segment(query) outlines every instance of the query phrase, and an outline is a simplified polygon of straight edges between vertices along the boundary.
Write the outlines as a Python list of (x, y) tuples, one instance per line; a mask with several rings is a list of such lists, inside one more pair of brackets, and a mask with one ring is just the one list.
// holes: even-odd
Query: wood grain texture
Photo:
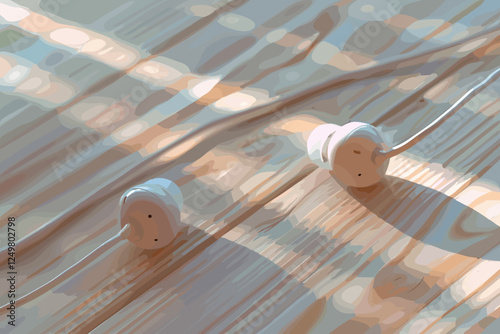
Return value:
[[(20, 297), (49, 280), (118, 232), (118, 200), (126, 189), (156, 176), (170, 179), (180, 186), (186, 200), (181, 215), (185, 227), (169, 247), (153, 251), (141, 250), (123, 241), (53, 290), (17, 309), (17, 325), (13, 330), (2, 318), (1, 333), (480, 333), (497, 325), (500, 314), (500, 144), (500, 82), (491, 85), (423, 142), (391, 160), (385, 181), (365, 191), (341, 188), (329, 172), (312, 165), (305, 150), (308, 131), (323, 123), (367, 122), (379, 126), (389, 144), (398, 143), (425, 126), (500, 64), (499, 7), (494, 1), (401, 1), (392, 3), (295, 1), (285, 4), (266, 1), (147, 1), (130, 3), (70, 0), (52, 7), (49, 1), (32, 1), (4, 2), (2, 32), (8, 36), (0, 49), (1, 88), (0, 153), (0, 237), (4, 246), (7, 216), (17, 217), (17, 292)], [(1, 272), (6, 272), (6, 248), (0, 254)], [(2, 283), (0, 302), (6, 304), (8, 286)]]

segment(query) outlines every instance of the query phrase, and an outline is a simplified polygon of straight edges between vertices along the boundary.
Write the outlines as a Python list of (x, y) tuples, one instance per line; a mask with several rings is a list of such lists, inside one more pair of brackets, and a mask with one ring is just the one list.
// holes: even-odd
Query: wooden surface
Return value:
[[(170, 247), (147, 252), (123, 241), (80, 272), (35, 300), (17, 309), (17, 325), (14, 329), (2, 318), (1, 333), (477, 333), (498, 328), (500, 313), (500, 161), (500, 83), (495, 83), (476, 97), (428, 139), (390, 162), (387, 179), (366, 191), (341, 188), (328, 172), (311, 164), (305, 152), (307, 131), (324, 122), (342, 124), (355, 119), (379, 126), (389, 144), (398, 143), (425, 126), (500, 64), (500, 6), (494, 1), (402, 1), (393, 3), (360, 1), (215, 1), (143, 1), (139, 2), (54, 0), (13, 2), (2, 0), (0, 67), (2, 71), (0, 137), (1, 246), (5, 246), (7, 217), (17, 217), (17, 292), (20, 297), (49, 280), (117, 233), (118, 200), (126, 189), (154, 177), (167, 177), (179, 185), (185, 198), (182, 220), (186, 225)], [(1, 254), (2, 275), (7, 271), (5, 247)], [(1, 304), (8, 303), (3, 276)]]

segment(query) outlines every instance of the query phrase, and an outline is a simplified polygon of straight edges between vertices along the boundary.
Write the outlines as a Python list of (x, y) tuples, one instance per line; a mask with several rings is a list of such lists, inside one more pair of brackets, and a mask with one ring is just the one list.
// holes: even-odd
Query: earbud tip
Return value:
[(307, 142), (307, 146), (308, 154), (311, 160), (317, 165), (322, 168), (331, 170), (332, 168), (328, 158), (328, 148), (332, 135), (341, 127), (334, 124), (322, 124), (314, 129), (309, 136)]
[(308, 139), (308, 152), (311, 160), (319, 166), (326, 169), (333, 170), (333, 174), (338, 181), (344, 185), (361, 188), (370, 186), (378, 182), (385, 173), (389, 162), (379, 153), (387, 149), (377, 129), (373, 126), (369, 124), (360, 122), (351, 122), (341, 126), (330, 124), (323, 124), (314, 129)]

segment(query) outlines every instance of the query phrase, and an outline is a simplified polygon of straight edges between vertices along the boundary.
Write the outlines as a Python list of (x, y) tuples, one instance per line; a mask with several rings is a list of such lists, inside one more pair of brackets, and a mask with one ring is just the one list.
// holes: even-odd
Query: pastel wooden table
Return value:
[(496, 1), (408, 0), (391, 3), (362, 1), (308, 1), (274, 2), (257, 0), (143, 1), (1, 1), (0, 6), (0, 87), (0, 176), (1, 304), (8, 303), (6, 239), (8, 217), (16, 217), (16, 293), (21, 297), (59, 274), (118, 232), (118, 198), (130, 187), (156, 177), (169, 178), (180, 187), (186, 200), (180, 217), (186, 225), (171, 245), (158, 250), (141, 250), (124, 240), (46, 294), (16, 309), (16, 327), (9, 326), (4, 314), (0, 324), (1, 333), (466, 333), (495, 332), (500, 324), (500, 83), (492, 84), (419, 145), (391, 160), (386, 180), (365, 191), (341, 187), (328, 172), (313, 165), (305, 152), (308, 131), (325, 122), (340, 124), (357, 120), (377, 125), (391, 144), (399, 143), (432, 121), (462, 95), (500, 65), (500, 6)]

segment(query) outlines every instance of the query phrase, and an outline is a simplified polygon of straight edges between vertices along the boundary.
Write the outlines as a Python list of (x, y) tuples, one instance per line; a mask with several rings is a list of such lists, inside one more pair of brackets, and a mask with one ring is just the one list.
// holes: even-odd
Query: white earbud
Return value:
[[(175, 237), (181, 228), (180, 213), (183, 202), (183, 198), (180, 188), (174, 183), (166, 179), (156, 178), (128, 189), (120, 200), (120, 211), (119, 222), (122, 228), (119, 233), (102, 244), (76, 263), (42, 286), (17, 300), (16, 307), (32, 300), (63, 281), (75, 273), (124, 239), (130, 240), (135, 245), (144, 249), (156, 249), (168, 245)], [(5, 313), (10, 303), (0, 308), (0, 314)]]
[(470, 90), (434, 121), (404, 142), (389, 149), (376, 128), (372, 125), (360, 122), (352, 122), (341, 126), (333, 124), (324, 124), (317, 127), (310, 134), (307, 143), (307, 148), (309, 156), (318, 166), (332, 170), (335, 177), (342, 184), (353, 187), (362, 188), (374, 185), (385, 175), (390, 158), (409, 149), (442, 124), (458, 110), (500, 75), (500, 69), (496, 69), (484, 80)]
[(120, 201), (120, 211), (119, 222), (122, 228), (129, 224), (131, 232), (127, 234), (126, 238), (140, 248), (149, 249), (155, 249), (163, 247), (170, 243), (175, 237), (180, 229), (180, 213), (182, 206), (183, 199), (181, 191), (176, 184), (168, 180), (160, 178), (155, 178), (144, 183), (133, 187), (124, 193)]
[(343, 126), (339, 126), (334, 124), (324, 124), (319, 126), (312, 131), (307, 142), (307, 148), (311, 160), (321, 167), (332, 170), (334, 175), (338, 181), (345, 185), (359, 188), (371, 186), (379, 181), (385, 174), (388, 165), (388, 161), (381, 152), (385, 151), (387, 148), (376, 128), (368, 124), (359, 122), (352, 122)]

